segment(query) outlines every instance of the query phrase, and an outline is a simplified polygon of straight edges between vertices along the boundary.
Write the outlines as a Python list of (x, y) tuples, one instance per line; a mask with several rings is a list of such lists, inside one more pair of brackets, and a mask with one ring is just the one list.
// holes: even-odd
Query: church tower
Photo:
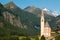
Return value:
[(41, 15), (41, 36), (44, 35), (44, 15), (43, 10), (42, 8)]
[(46, 38), (51, 37), (51, 29), (49, 24), (48, 21), (47, 22), (44, 18), (44, 10), (42, 8), (41, 13), (41, 37), (43, 34)]

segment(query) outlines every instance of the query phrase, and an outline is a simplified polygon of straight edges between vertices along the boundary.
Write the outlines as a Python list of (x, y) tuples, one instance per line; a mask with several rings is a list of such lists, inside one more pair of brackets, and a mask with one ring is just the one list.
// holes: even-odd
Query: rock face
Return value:
[(4, 5), (4, 7), (8, 9), (15, 9), (17, 6), (12, 2), (10, 2)]
[(3, 14), (4, 18), (12, 24), (12, 25), (20, 27), (22, 26), (20, 22), (20, 18), (19, 17), (12, 14), (7, 11), (5, 12), (3, 12)]

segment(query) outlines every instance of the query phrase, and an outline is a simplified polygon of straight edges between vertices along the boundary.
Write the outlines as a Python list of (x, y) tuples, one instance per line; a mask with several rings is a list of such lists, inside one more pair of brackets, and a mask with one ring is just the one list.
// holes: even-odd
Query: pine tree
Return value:
[(45, 35), (42, 35), (40, 40), (46, 40), (44, 36)]
[(36, 35), (35, 40), (39, 40), (39, 37), (37, 36)]

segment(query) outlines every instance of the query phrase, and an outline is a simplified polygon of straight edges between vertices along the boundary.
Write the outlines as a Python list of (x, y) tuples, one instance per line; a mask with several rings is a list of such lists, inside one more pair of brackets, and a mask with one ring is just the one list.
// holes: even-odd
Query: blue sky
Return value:
[(19, 7), (23, 9), (24, 8), (28, 6), (34, 6), (38, 8), (42, 8), (42, 6), (43, 6), (53, 11), (57, 11), (60, 15), (60, 0), (0, 0), (1, 3), (4, 4), (8, 3), (8, 2), (12, 1)]

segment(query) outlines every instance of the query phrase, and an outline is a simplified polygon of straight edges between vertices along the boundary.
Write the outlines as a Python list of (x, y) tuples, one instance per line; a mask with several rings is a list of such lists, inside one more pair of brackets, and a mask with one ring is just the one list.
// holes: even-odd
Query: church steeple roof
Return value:
[(49, 23), (47, 22), (49, 21), (45, 21), (44, 26), (45, 27), (50, 27)]

